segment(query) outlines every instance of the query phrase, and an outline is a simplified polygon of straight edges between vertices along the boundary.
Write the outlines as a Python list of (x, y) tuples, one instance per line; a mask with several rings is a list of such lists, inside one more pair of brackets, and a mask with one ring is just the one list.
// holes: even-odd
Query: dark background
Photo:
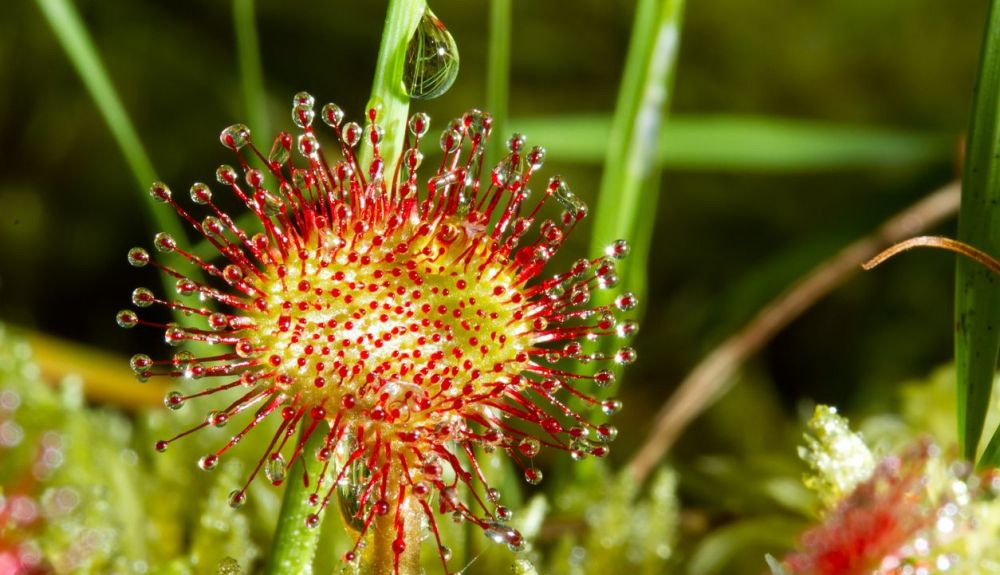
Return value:
[[(0, 35), (0, 320), (126, 354), (156, 346), (116, 327), (113, 319), (136, 285), (155, 287), (155, 279), (127, 266), (124, 253), (133, 245), (149, 246), (153, 234), (134, 180), (102, 119), (34, 3), (19, 0), (4, 6)], [(640, 355), (622, 391), (628, 407), (616, 456), (626, 456), (643, 435), (649, 417), (695, 362), (789, 283), (848, 242), (873, 230), (880, 222), (956, 176), (953, 156), (917, 165), (790, 173), (670, 169), (662, 176), (645, 321), (636, 344)], [(985, 1), (871, 0), (697, 0), (687, 7), (673, 114), (734, 113), (798, 118), (951, 135), (957, 143), (965, 128), (986, 5)], [(953, 259), (945, 254), (921, 251), (851, 280), (792, 324), (748, 366), (739, 396), (753, 403), (718, 407), (686, 449), (709, 450), (754, 441), (741, 429), (718, 424), (758, 414), (792, 417), (804, 398), (869, 412), (893, 405), (895, 385), (950, 359)], [(216, 165), (233, 160), (217, 139), (221, 127), (247, 118), (241, 97), (229, 2), (76, 2), (161, 179), (181, 191), (194, 181), (212, 181)], [(515, 1), (510, 105), (512, 118), (612, 112), (630, 33), (633, 2), (587, 0), (530, 2)], [(319, 102), (336, 101), (357, 121), (369, 92), (385, 7), (383, 2), (302, 1), (257, 3), (258, 28), (273, 130), (289, 128), (289, 99), (298, 90), (310, 90)], [(484, 106), (487, 2), (435, 0), (430, 4), (454, 34), (463, 60), (457, 84), (441, 99), (414, 106), (430, 113), (437, 127), (470, 107)], [(565, 163), (550, 153), (546, 173), (563, 172), (591, 205), (599, 183), (600, 167)], [(585, 228), (570, 247), (578, 258), (587, 241)], [(954, 222), (937, 232), (954, 235)]]

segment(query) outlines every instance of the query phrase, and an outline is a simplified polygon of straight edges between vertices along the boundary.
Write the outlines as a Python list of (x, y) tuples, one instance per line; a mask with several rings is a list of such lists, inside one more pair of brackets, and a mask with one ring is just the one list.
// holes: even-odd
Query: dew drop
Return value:
[(616, 333), (619, 338), (628, 338), (633, 336), (639, 331), (639, 324), (634, 320), (625, 320), (616, 327)]
[(319, 144), (315, 136), (311, 134), (303, 134), (298, 137), (298, 151), (305, 157), (313, 157), (319, 152)]
[(418, 138), (426, 134), (430, 125), (430, 119), (427, 113), (419, 112), (414, 114), (409, 118), (408, 127), (411, 133)]
[(519, 442), (517, 449), (526, 457), (534, 457), (540, 452), (540, 441), (532, 437), (526, 437)]
[(288, 160), (290, 155), (288, 147), (286, 147), (286, 142), (290, 147), (290, 135), (285, 132), (281, 132), (275, 139), (271, 149), (268, 155), (268, 163), (272, 165), (284, 165)]
[(170, 201), (172, 194), (169, 188), (163, 182), (154, 182), (150, 188), (150, 194), (157, 202), (165, 203)]
[(265, 465), (264, 472), (266, 477), (272, 484), (279, 485), (283, 482), (286, 476), (287, 468), (286, 462), (283, 456), (279, 453), (278, 453), (271, 456)]
[(165, 232), (159, 232), (154, 237), (154, 245), (159, 252), (166, 253), (172, 252), (177, 248), (176, 240), (169, 234)]
[(356, 146), (360, 140), (362, 135), (362, 127), (355, 122), (349, 122), (343, 127), (341, 136), (343, 143), (350, 148), (352, 148)]
[(588, 213), (588, 206), (573, 193), (561, 177), (557, 176), (551, 179), (549, 183), (549, 188), (554, 198), (564, 207), (563, 223), (568, 224), (583, 219)]
[(602, 412), (606, 415), (612, 415), (618, 412), (622, 407), (622, 403), (620, 400), (611, 398), (613, 399), (608, 399), (601, 402), (601, 408)]
[(448, 562), (452, 558), (453, 554), (451, 549), (447, 546), (441, 545), (438, 550), (440, 556), (444, 562)]
[(138, 323), (138, 316), (133, 310), (120, 310), (116, 316), (116, 322), (120, 327), (128, 329), (135, 327)]
[(629, 365), (635, 362), (637, 358), (637, 354), (633, 347), (621, 347), (615, 354), (614, 361), (621, 365)]
[(320, 523), (320, 518), (318, 514), (313, 513), (308, 516), (305, 521), (307, 527), (311, 529), (316, 528)]
[(182, 367), (187, 364), (192, 362), (194, 359), (194, 355), (192, 352), (185, 350), (175, 353), (171, 361), (175, 366)]
[(310, 127), (314, 119), (315, 115), (312, 105), (298, 104), (293, 107), (292, 114), (292, 119), (296, 126), (303, 129)]
[(224, 129), (220, 135), (220, 140), (223, 145), (235, 151), (239, 150), (247, 144), (250, 140), (250, 130), (245, 124), (234, 124)]
[(167, 393), (164, 399), (164, 403), (166, 407), (172, 410), (177, 410), (184, 406), (185, 400), (182, 394), (176, 391), (172, 391)]
[(199, 468), (205, 471), (210, 471), (216, 468), (219, 460), (218, 456), (213, 454), (209, 454), (204, 456), (199, 459), (198, 464)]
[(140, 287), (133, 290), (132, 299), (133, 304), (143, 308), (151, 306), (154, 302), (155, 298), (153, 294), (149, 289)]
[(594, 374), (594, 380), (599, 387), (606, 387), (612, 384), (616, 379), (614, 372), (610, 370), (601, 370)]
[(129, 263), (134, 267), (143, 267), (149, 263), (150, 257), (147, 251), (140, 247), (135, 247), (129, 250), (127, 258)]
[(212, 193), (208, 186), (204, 183), (196, 182), (191, 186), (190, 191), (191, 200), (196, 204), (202, 205), (207, 204), (212, 200)]
[(134, 354), (130, 360), (130, 366), (132, 370), (138, 374), (143, 372), (149, 368), (152, 364), (152, 360), (148, 355), (142, 354)]
[(337, 104), (329, 103), (324, 105), (321, 111), (321, 116), (324, 123), (333, 128), (339, 128), (343, 121), (345, 113)]
[(495, 513), (497, 518), (503, 521), (509, 521), (513, 516), (513, 512), (509, 508), (502, 506), (498, 506)]
[(604, 424), (597, 427), (598, 440), (602, 443), (609, 443), (614, 441), (618, 434), (617, 428), (612, 425)]
[(240, 490), (234, 490), (229, 493), (228, 499), (228, 503), (231, 508), (236, 509), (243, 507), (246, 501), (246, 495), (244, 491)]
[(427, 8), (407, 46), (404, 67), (404, 88), (411, 97), (417, 99), (433, 99), (443, 94), (453, 85), (459, 70), (459, 53), (453, 37), (444, 24)]
[(620, 239), (608, 246), (605, 250), (605, 254), (616, 259), (623, 259), (630, 253), (630, 246), (626, 240)]
[(632, 292), (627, 292), (620, 295), (615, 299), (615, 306), (622, 311), (631, 311), (638, 305), (638, 299)]
[(230, 166), (225, 164), (218, 167), (216, 171), (216, 179), (221, 184), (228, 185), (232, 185), (236, 182), (237, 176), (236, 171)]

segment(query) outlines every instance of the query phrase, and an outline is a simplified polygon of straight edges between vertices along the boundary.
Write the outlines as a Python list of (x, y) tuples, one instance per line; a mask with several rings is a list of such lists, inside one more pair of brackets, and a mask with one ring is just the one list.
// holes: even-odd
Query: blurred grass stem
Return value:
[[(957, 240), (991, 254), (1000, 254), (1000, 114), (1000, 0), (991, 0), (981, 47), (979, 68), (973, 95), (972, 110), (966, 144), (962, 186), (963, 190)], [(955, 357), (958, 398), (957, 419), (960, 449), (966, 460), (975, 461), (988, 411), (1000, 347), (1000, 331), (996, 323), (1000, 313), (1000, 285), (990, 271), (964, 258), (959, 258), (956, 269), (955, 310)], [(1000, 464), (1000, 445), (992, 449), (1000, 440), (1000, 430), (996, 430), (981, 463), (988, 465)]]
[[(642, 302), (646, 292), (646, 262), (638, 257), (648, 253), (649, 245), (639, 246), (638, 241), (649, 242), (652, 236), (651, 230), (639, 237), (637, 224), (643, 211), (654, 205), (658, 188), (648, 184), (659, 179), (650, 175), (657, 169), (657, 148), (662, 119), (669, 106), (679, 47), (684, 0), (638, 0), (624, 73), (616, 105), (591, 233), (590, 254), (597, 254), (615, 240), (626, 239), (636, 251), (626, 264), (635, 272), (626, 275), (623, 290), (633, 291)], [(592, 303), (596, 306), (610, 304), (611, 294), (598, 291)], [(609, 354), (615, 351), (604, 349)]]

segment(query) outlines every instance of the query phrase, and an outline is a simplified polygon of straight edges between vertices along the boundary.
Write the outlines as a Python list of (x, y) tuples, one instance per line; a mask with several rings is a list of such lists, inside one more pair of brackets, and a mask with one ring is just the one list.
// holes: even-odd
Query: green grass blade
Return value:
[[(656, 158), (664, 168), (692, 170), (731, 170), (761, 172), (794, 172), (919, 165), (950, 160), (955, 136), (773, 117), (735, 116), (726, 115), (696, 116), (674, 115), (660, 132)], [(564, 162), (597, 163), (607, 155), (611, 130), (611, 119), (604, 116), (576, 116), (572, 117), (526, 119), (513, 122), (514, 128), (539, 141), (544, 141), (552, 157)]]
[[(154, 229), (168, 233), (176, 238), (186, 237), (183, 226), (173, 210), (156, 202), (148, 192), (149, 186), (157, 179), (155, 170), (127, 113), (113, 85), (93, 42), (81, 18), (70, 0), (35, 0), (97, 107), (126, 160), (134, 178), (148, 218)], [(197, 326), (196, 318), (184, 314), (175, 309), (174, 316), (182, 326)], [(160, 273), (166, 294), (173, 291), (174, 279), (166, 273)], [(208, 345), (191, 342), (187, 347), (193, 351), (210, 353)], [(202, 277), (201, 270), (193, 268), (186, 274), (195, 281), (200, 281)], [(176, 262), (182, 261), (178, 257), (173, 256)], [(211, 308), (211, 304), (206, 302), (206, 307)]]
[(172, 210), (164, 209), (155, 202), (147, 192), (148, 186), (157, 179), (154, 168), (122, 103), (112, 84), (94, 44), (73, 4), (68, 0), (35, 0), (100, 112), (125, 158), (137, 184), (151, 220), (159, 230), (165, 231), (177, 237), (184, 237), (180, 224)]
[[(632, 291), (641, 302), (645, 299), (647, 255), (652, 234), (652, 220), (640, 222), (642, 214), (651, 219), (659, 187), (649, 183), (658, 182), (656, 157), (662, 118), (669, 106), (680, 40), (680, 32), (684, 0), (639, 0), (635, 14), (631, 39), (614, 115), (607, 138), (605, 165), (593, 218), (589, 255), (601, 254), (606, 246), (619, 239), (628, 241), (634, 252), (623, 267), (633, 271), (621, 274), (622, 284), (615, 292)], [(594, 293), (591, 303), (594, 307), (611, 304), (614, 295), (608, 289)], [(600, 341), (600, 351), (611, 356), (618, 342)], [(555, 157), (563, 158), (550, 141), (532, 132), (532, 137), (545, 142)], [(606, 393), (613, 394), (617, 386), (612, 386)]]
[(266, 98), (255, 17), (254, 0), (233, 0), (233, 20), (236, 39), (236, 46), (242, 83), (243, 98), (251, 129), (262, 134), (270, 134), (269, 118), (267, 112)]
[[(995, 255), (1000, 253), (1000, 149), (1000, 0), (991, 0), (981, 52), (979, 71), (974, 95), (963, 178), (963, 193), (959, 219), (959, 240)], [(959, 437), (963, 455), (972, 461), (975, 457), (988, 409), (1000, 343), (1000, 283), (990, 271), (971, 261), (962, 258), (957, 261), (955, 316), (956, 323), (955, 354), (958, 388), (958, 415)], [(980, 464), (995, 465), (999, 462), (995, 437)]]
[(495, 143), (486, 148), (486, 166), (492, 167), (499, 161), (505, 151), (503, 144), (508, 135), (508, 112), (510, 69), (510, 46), (512, 11), (512, 0), (490, 0), (486, 98), (486, 110), (493, 115), (493, 131)]

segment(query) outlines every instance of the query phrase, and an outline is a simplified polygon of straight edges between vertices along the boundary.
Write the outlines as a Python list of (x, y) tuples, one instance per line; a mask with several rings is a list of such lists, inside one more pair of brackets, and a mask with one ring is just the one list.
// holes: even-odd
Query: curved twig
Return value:
[(918, 247), (927, 247), (941, 249), (962, 255), (979, 263), (995, 274), (1000, 274), (1000, 262), (988, 254), (969, 245), (950, 238), (939, 236), (918, 236), (898, 243), (886, 249), (862, 265), (863, 269), (870, 270), (892, 257), (902, 252)]

